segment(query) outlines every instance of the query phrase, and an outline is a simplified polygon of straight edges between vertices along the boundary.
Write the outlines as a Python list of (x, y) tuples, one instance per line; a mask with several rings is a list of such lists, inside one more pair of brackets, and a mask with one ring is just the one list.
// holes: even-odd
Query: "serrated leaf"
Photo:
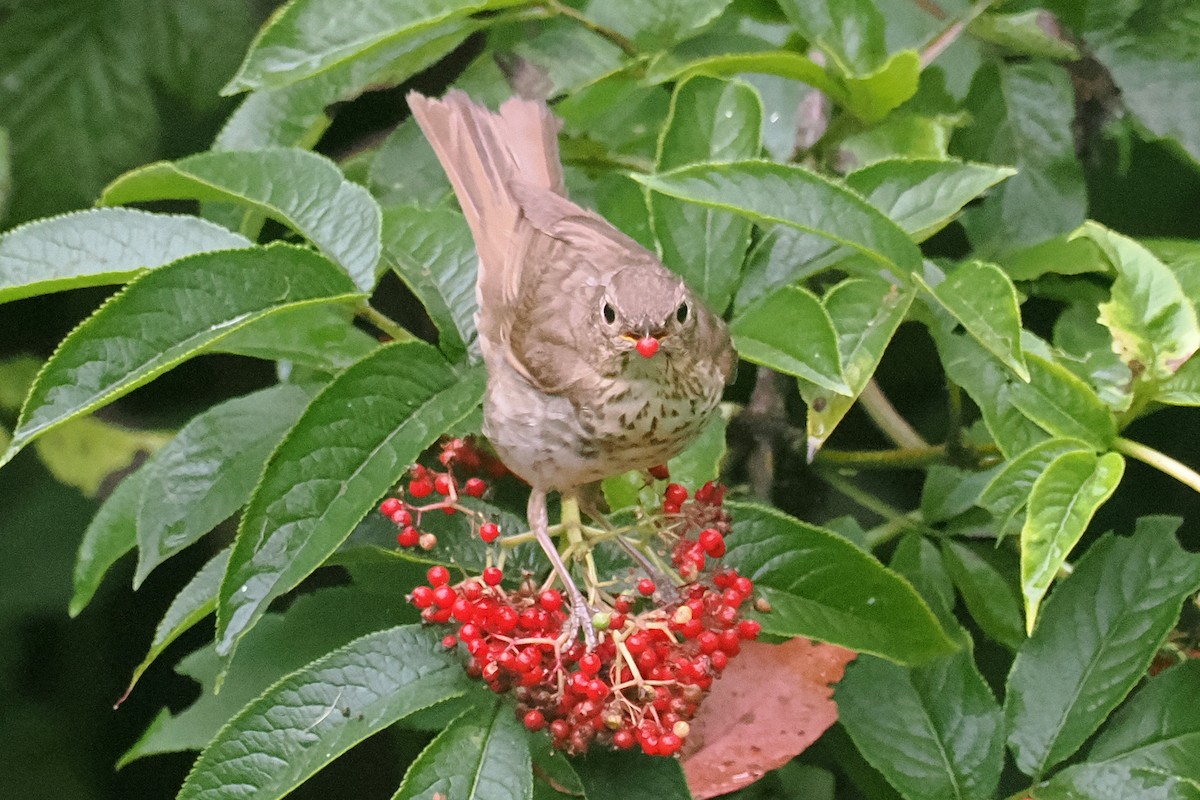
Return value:
[(232, 333), (216, 346), (215, 351), (287, 363), (288, 367), (301, 366), (328, 373), (335, 373), (364, 357), (379, 346), (379, 341), (353, 325), (354, 309), (346, 306), (303, 306), (282, 311), (257, 321)]
[(1159, 391), (1155, 396), (1155, 400), (1164, 404), (1184, 406), (1200, 406), (1200, 359), (1194, 357), (1181, 367), (1177, 373), (1161, 385)]
[(1078, 450), (1087, 451), (1092, 450), (1087, 443), (1076, 439), (1056, 438), (1042, 441), (1010, 459), (985, 488), (979, 499), (979, 505), (989, 510), (1000, 522), (997, 533), (1002, 535), (1008, 524), (1025, 506), (1034, 482), (1044, 473), (1049, 464), (1062, 454)]
[(708, 481), (716, 480), (719, 476), (721, 463), (726, 452), (726, 432), (728, 421), (724, 413), (718, 413), (713, 415), (687, 448), (668, 462), (671, 480), (693, 488), (698, 488)]
[(83, 287), (127, 282), (143, 270), (155, 268), (194, 253), (248, 247), (251, 243), (245, 237), (196, 217), (158, 214), (129, 209), (93, 209), (36, 221), (16, 228), (0, 237), (0, 303), (32, 296)]
[(121, 481), (95, 514), (84, 533), (80, 544), (73, 575), (74, 592), (69, 605), (69, 613), (74, 618), (87, 606), (110, 567), (136, 545), (136, 515), (146, 471), (140, 469)]
[(912, 290), (901, 291), (894, 285), (879, 280), (847, 279), (831, 288), (822, 302), (837, 335), (837, 346), (846, 383), (852, 393), (848, 396), (832, 393), (801, 379), (800, 392), (807, 406), (806, 422), (809, 453), (813, 453), (822, 446), (864, 389), (879, 364), (892, 337), (905, 317), (913, 299)]
[(434, 800), (451, 797), (464, 800), (530, 799), (533, 792), (533, 781), (528, 733), (507, 704), (493, 702), (490, 708), (462, 714), (438, 735), (410, 766), (392, 800)]
[(594, 0), (586, 8), (586, 15), (595, 22), (616, 31), (630, 40), (642, 51), (667, 50), (673, 45), (688, 38), (716, 19), (731, 0), (694, 0), (684, 3), (670, 0)]
[(762, 506), (738, 503), (729, 505), (735, 523), (728, 540), (727, 562), (752, 579), (774, 610), (758, 617), (766, 632), (782, 636), (803, 636), (878, 655), (900, 663), (917, 663), (953, 651), (955, 647), (924, 602), (906, 581), (886, 569), (874, 558), (837, 535)]
[(227, 564), (231, 548), (227, 546), (205, 564), (173, 599), (156, 627), (151, 644), (146, 655), (134, 670), (125, 693), (126, 698), (145, 671), (166, 648), (181, 635), (215, 610), (218, 589)]
[(384, 256), (390, 266), (404, 281), (419, 299), (439, 331), (439, 347), (451, 358), (458, 357), (475, 348), (476, 331), (473, 317), (476, 311), (475, 280), (478, 260), (470, 231), (462, 214), (446, 208), (420, 208), (413, 205), (387, 208), (383, 217)]
[(1111, 413), (1100, 400), (1094, 390), (1064, 367), (1029, 353), (1026, 360), (1030, 375), (1029, 383), (1013, 382), (1010, 386), (1009, 402), (1030, 420), (1053, 436), (1079, 439), (1087, 442), (1097, 450), (1105, 450), (1116, 436), (1116, 425)]
[(1193, 659), (1150, 679), (1112, 716), (1099, 735), (1085, 762), (1065, 768), (1031, 793), (1036, 800), (1124, 800), (1134, 791), (1139, 800), (1174, 800), (1188, 795), (1188, 790), (1200, 784), (1200, 718), (1194, 712), (1200, 705), (1200, 661)]
[(920, 499), (921, 518), (928, 523), (940, 523), (947, 522), (972, 509), (976, 504), (982, 492), (992, 477), (992, 471), (969, 471), (947, 464), (933, 464), (928, 468)]
[(59, 483), (77, 488), (85, 497), (95, 497), (114, 476), (134, 466), (164, 445), (171, 438), (168, 432), (149, 430), (130, 430), (91, 416), (71, 420), (39, 437), (34, 446), (39, 458), (50, 473)]
[(906, 534), (901, 539), (888, 564), (889, 568), (908, 580), (933, 611), (946, 631), (958, 632), (961, 627), (953, 616), (954, 600), (954, 589), (949, 575), (935, 545), (926, 537), (915, 534)]
[(389, 216), (399, 212), (393, 207), (416, 206), (429, 208), (436, 205), (451, 195), (450, 184), (433, 150), (412, 118), (401, 123), (384, 141), (372, 162), (369, 173), (369, 187), (384, 208), (383, 226), (384, 258), (388, 258)]
[(370, 56), (375, 50), (416, 35), (436, 25), (483, 11), (499, 9), (514, 4), (514, 0), (356, 0), (338, 3), (337, 15), (331, 16), (329, 6), (319, 0), (299, 0), (288, 5), (275, 15), (259, 33), (237, 72), (221, 92), (228, 95), (248, 90), (280, 88), (333, 69), (349, 61)]
[(1025, 603), (1027, 632), (1033, 632), (1041, 601), (1053, 580), (1087, 527), (1096, 510), (1109, 498), (1119, 483), (1124, 471), (1124, 458), (1116, 453), (1106, 453), (1100, 456), (1088, 451), (1072, 451), (1060, 455), (1049, 463), (1033, 485), (1029, 497), (1027, 518), (1020, 535), (1022, 592)]
[(133, 585), (136, 589), (155, 567), (193, 543), (239, 509), (247, 502), (268, 458), (287, 430), (294, 424), (309, 401), (312, 393), (298, 386), (284, 384), (221, 403), (194, 417), (177, 435), (146, 464), (144, 483), (137, 517), (138, 563)]
[(1036, 61), (1008, 63), (978, 71), (965, 106), (972, 116), (971, 123), (958, 131), (952, 143), (955, 152), (971, 159), (1015, 166), (1018, 172), (963, 216), (963, 223), (979, 257), (994, 260), (1001, 255), (1075, 229), (1085, 220), (1087, 201), (1083, 172), (1077, 157), (1072, 126), (1075, 118), (1073, 89), (1066, 71), (1056, 63)]
[(125, 174), (105, 188), (99, 203), (110, 205), (179, 198), (237, 203), (271, 216), (312, 241), (329, 258), (343, 268), (360, 290), (368, 291), (374, 286), (381, 249), (381, 210), (365, 188), (346, 180), (338, 166), (324, 156), (298, 149), (268, 148), (262, 150), (209, 152), (191, 156), (172, 162), (156, 162)]
[(375, 502), (428, 445), (478, 404), (483, 392), (483, 369), (457, 371), (430, 346), (413, 342), (384, 347), (343, 372), (316, 397), (274, 454), (244, 514), (222, 588), (218, 609), (218, 651), (227, 656), (241, 636), (259, 619), (273, 599), (294, 587), (336, 550)]
[(1041, 8), (1013, 13), (983, 13), (970, 22), (968, 29), (970, 33), (1013, 54), (1044, 58), (1059, 61), (1073, 61), (1080, 58), (1079, 50), (1064, 37), (1055, 34), (1057, 21), (1052, 13)]
[(842, 139), (838, 145), (838, 161), (853, 169), (866, 168), (882, 161), (901, 159), (949, 160), (949, 141), (953, 131), (963, 121), (958, 117), (944, 115), (930, 116), (896, 111), (876, 125)]
[[(174, 672), (200, 685), (200, 694), (192, 704), (172, 714), (164, 709), (137, 742), (121, 758), (117, 767), (154, 754), (202, 750), (237, 713), (278, 680), (362, 636), (418, 620), (418, 614), (398, 591), (387, 597), (378, 592), (365, 593), (355, 580), (355, 584), (324, 589), (299, 595), (283, 612), (268, 614), (239, 648), (233, 659), (227, 663), (217, 656), (212, 642), (181, 658)], [(393, 572), (394, 586), (413, 586), (425, 570), (412, 569), (406, 572)]]
[(1053, 329), (1053, 344), (1063, 355), (1061, 364), (1095, 388), (1097, 394), (1105, 405), (1117, 413), (1128, 411), (1133, 403), (1135, 390), (1143, 394), (1148, 386), (1143, 382), (1135, 383), (1132, 371), (1113, 350), (1113, 335), (1097, 319), (1097, 305), (1089, 302), (1076, 302), (1064, 309), (1055, 321)]
[(1025, 635), (1020, 606), (1015, 592), (997, 569), (966, 545), (947, 539), (942, 544), (943, 557), (948, 571), (971, 616), (983, 632), (995, 641), (1015, 651), (1025, 639)]
[(1069, 756), (1093, 733), (1142, 676), (1178, 616), (1183, 599), (1200, 588), (1200, 556), (1183, 551), (1173, 537), (1174, 525), (1159, 525), (1154, 519), (1140, 521), (1133, 537), (1106, 536), (1091, 546), (1074, 571), (1054, 592), (1036, 629), (1019, 651), (1008, 678), (1005, 705), (1008, 741), (1019, 769), (1037, 778)]
[(835, 693), (840, 719), (865, 758), (906, 798), (959, 798), (963, 800), (983, 800), (994, 796), (1003, 762), (1003, 728), (1000, 708), (974, 663), (969, 648), (921, 667), (907, 668), (864, 655), (849, 666)]
[(1188, 299), (1175, 273), (1139, 243), (1090, 221), (1077, 233), (1095, 242), (1117, 273), (1109, 302), (1100, 305), (1099, 321), (1113, 333), (1113, 349), (1131, 369), (1135, 377), (1153, 380), (1167, 379), (1200, 348), (1200, 324), (1195, 307)]
[(819, 49), (830, 59), (830, 63), (842, 74), (859, 75), (875, 71), (886, 60), (885, 21), (877, 7), (868, 0), (851, 0), (847, 2), (831, 2), (827, 0), (784, 0), (779, 6), (787, 18), (809, 44)]
[(846, 175), (846, 184), (860, 193), (918, 241), (923, 241), (949, 224), (966, 204), (992, 187), (1013, 176), (1017, 171), (1007, 167), (953, 160), (911, 159), (906, 158), (880, 161)]
[(1024, 381), (1030, 381), (1030, 376), (1021, 347), (1021, 315), (1016, 290), (1011, 280), (999, 267), (985, 262), (966, 261), (949, 273), (943, 281), (932, 287), (925, 283), (919, 274), (914, 276), (934, 297), (974, 338)]
[(46, 364), (31, 388), (8, 451), (0, 460), (1, 465), (26, 444), (57, 425), (87, 413), (144, 384), (188, 358), (203, 352), (237, 329), (266, 316), (296, 306), (356, 298), (353, 285), (341, 270), (319, 255), (305, 249), (279, 244), (268, 247), (198, 254), (184, 258), (139, 277), (69, 335)]
[[(678, 85), (672, 99), (669, 115), (659, 142), (656, 169), (663, 172), (692, 163), (757, 157), (761, 149), (762, 108), (755, 89), (744, 83), (696, 76)], [(716, 314), (722, 314), (729, 303), (750, 241), (750, 220), (729, 212), (697, 206), (676, 198), (650, 193), (651, 218), (663, 261), (680, 275)]]
[[(679, 760), (671, 758), (654, 757), (635, 752), (626, 752), (592, 748), (587, 755), (571, 762), (583, 787), (583, 796), (590, 800), (692, 800)], [(614, 776), (620, 776), (620, 780), (614, 780)]]
[[(351, 746), (409, 714), (464, 692), (467, 679), (455, 654), (438, 646), (438, 632), (416, 626), (402, 626), (363, 636), (277, 682), (235, 716), (202, 753), (177, 796), (182, 800), (203, 800), (227, 797), (228, 787), (237, 785), (240, 798), (280, 798)], [(253, 751), (247, 754), (247, 743), (254, 742)]]
[(485, 25), (483, 20), (456, 19), (429, 28), (360, 56), (314, 76), (278, 89), (263, 89), (250, 93), (229, 118), (214, 142), (213, 150), (247, 150), (277, 146), (306, 148), (313, 146), (332, 120), (328, 109), (336, 104), (349, 101), (375, 87), (397, 85), (430, 66), (455, 48), (469, 35)]
[(740, 357), (752, 362), (762, 364), (783, 373), (800, 377), (831, 391), (848, 396), (852, 391), (843, 378), (836, 331), (828, 314), (818, 298), (806, 289), (796, 286), (788, 286), (779, 290), (735, 319), (730, 330)]
[(921, 257), (919, 251), (905, 232), (871, 205), (846, 188), (803, 167), (759, 161), (741, 161), (723, 164), (700, 164), (657, 175), (634, 175), (635, 179), (652, 190), (709, 207), (733, 211), (757, 221), (782, 224), (819, 235), (859, 252), (901, 277), (919, 268)]

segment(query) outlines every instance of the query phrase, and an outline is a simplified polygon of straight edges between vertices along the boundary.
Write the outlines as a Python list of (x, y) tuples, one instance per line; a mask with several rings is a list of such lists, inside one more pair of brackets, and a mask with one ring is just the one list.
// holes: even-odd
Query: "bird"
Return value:
[(737, 360), (726, 323), (657, 256), (597, 214), (568, 199), (558, 145), (559, 122), (545, 102), (512, 96), (494, 112), (455, 89), (439, 100), (412, 91), (407, 98), (411, 112), (444, 169), (474, 239), (478, 260), (476, 286), (478, 343), (487, 374), (483, 406), (483, 431), (503, 463), (531, 486), (527, 509), (528, 523), (570, 598), (570, 639), (582, 628), (589, 648), (596, 646), (591, 611), (549, 534), (547, 495), (556, 491), (595, 518), (599, 480), (664, 463), (687, 447), (715, 412)]

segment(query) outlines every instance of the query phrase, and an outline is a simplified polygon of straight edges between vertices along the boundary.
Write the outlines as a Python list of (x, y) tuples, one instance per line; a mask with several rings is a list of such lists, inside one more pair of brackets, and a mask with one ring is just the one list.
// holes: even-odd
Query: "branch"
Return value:
[(1185, 464), (1151, 447), (1119, 436), (1114, 443), (1115, 450), (1140, 461), (1176, 479), (1196, 492), (1200, 493), (1200, 474)]

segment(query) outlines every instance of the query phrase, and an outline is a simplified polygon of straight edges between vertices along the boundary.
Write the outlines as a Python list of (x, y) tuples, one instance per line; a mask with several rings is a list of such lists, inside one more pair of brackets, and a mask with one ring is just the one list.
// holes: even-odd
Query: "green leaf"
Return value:
[(995, 641), (1015, 651), (1026, 639), (1019, 602), (1015, 592), (999, 571), (970, 547), (948, 539), (942, 543), (944, 561), (969, 613), (983, 632)]
[(817, 385), (842, 395), (849, 395), (852, 391), (843, 378), (836, 333), (829, 316), (819, 299), (806, 289), (795, 285), (781, 289), (735, 319), (730, 328), (739, 355), (748, 361), (763, 364), (777, 371), (802, 377)]
[(930, 607), (945, 630), (958, 633), (961, 639), (966, 640), (961, 634), (961, 627), (953, 615), (954, 601), (954, 589), (949, 574), (935, 545), (927, 537), (909, 533), (901, 538), (888, 564), (889, 568), (907, 580)]
[(69, 607), (70, 616), (75, 617), (88, 605), (108, 570), (117, 560), (134, 548), (136, 541), (136, 516), (146, 473), (144, 469), (140, 469), (121, 481), (95, 514), (84, 533), (80, 544), (73, 575), (74, 591)]
[(379, 346), (379, 341), (353, 325), (354, 309), (346, 306), (320, 305), (291, 308), (259, 320), (234, 332), (219, 343), (214, 350), (268, 360), (288, 362), (288, 367), (301, 366), (328, 373), (335, 373), (364, 357)]
[(999, 520), (998, 533), (1002, 534), (1010, 522), (1025, 506), (1034, 482), (1045, 472), (1050, 463), (1063, 454), (1074, 451), (1087, 451), (1092, 450), (1087, 443), (1077, 439), (1055, 438), (1042, 441), (1010, 459), (985, 488), (979, 499), (979, 505), (987, 509)]
[(1054, 436), (1079, 439), (1087, 442), (1098, 450), (1106, 449), (1116, 436), (1116, 426), (1112, 415), (1090, 387), (1062, 366), (1029, 353), (1026, 358), (1030, 376), (1029, 383), (1014, 382), (1010, 386), (1010, 402), (1029, 419)]
[[(1071, 576), (1062, 582), (1048, 601), (1042, 620), (1018, 653), (1008, 679), (1005, 707), (1009, 746), (1020, 770), (1037, 778), (1074, 753), (1142, 677), (1157, 650), (1177, 620), (1183, 599), (1200, 588), (1200, 555), (1185, 553), (1174, 539), (1174, 525), (1161, 518), (1142, 519), (1132, 537), (1105, 536), (1090, 547)], [(1163, 718), (1154, 716), (1152, 724), (1157, 726)]]
[(381, 249), (381, 210), (365, 188), (346, 180), (337, 165), (323, 156), (299, 149), (271, 148), (261, 150), (212, 152), (190, 156), (174, 162), (158, 162), (134, 170), (118, 178), (104, 190), (99, 202), (109, 205), (181, 198), (242, 204), (271, 216), (312, 241), (330, 259), (341, 266), (361, 290), (369, 291), (374, 285)]
[(191, 254), (250, 246), (249, 239), (196, 217), (156, 214), (130, 209), (94, 209), (36, 221), (19, 227), (0, 237), (0, 303), (69, 289), (126, 282), (144, 270), (156, 268)]
[(137, 516), (138, 563), (133, 585), (136, 589), (157, 565), (184, 549), (241, 508), (248, 500), (268, 458), (285, 433), (294, 424), (309, 401), (310, 393), (297, 386), (284, 384), (221, 403), (194, 417), (170, 442), (147, 462), (141, 500)]
[(269, 247), (198, 254), (184, 258), (139, 277), (69, 335), (46, 364), (29, 393), (9, 450), (0, 460), (1, 465), (26, 444), (57, 425), (87, 413), (144, 384), (188, 358), (206, 350), (233, 331), (263, 317), (299, 305), (343, 300), (355, 297), (353, 285), (340, 270), (324, 258), (305, 249), (279, 244)]
[(1139, 800), (1170, 800), (1188, 795), (1188, 789), (1200, 785), (1200, 718), (1194, 712), (1200, 705), (1200, 662), (1194, 659), (1149, 679), (1112, 717), (1100, 733), (1085, 762), (1064, 769), (1031, 793), (1038, 800), (1123, 800), (1135, 792)]
[(920, 500), (921, 518), (928, 523), (940, 523), (947, 522), (970, 510), (976, 505), (983, 490), (991, 478), (991, 471), (969, 471), (946, 464), (933, 464), (928, 468)]
[(77, 488), (84, 496), (95, 497), (113, 477), (126, 470), (157, 450), (171, 438), (169, 432), (133, 430), (90, 416), (69, 420), (37, 439), (35, 449), (44, 466), (59, 483)]
[(3, 222), (9, 207), (12, 188), (11, 141), (8, 132), (5, 128), (0, 127), (0, 224)]
[(805, 380), (800, 379), (800, 392), (807, 406), (808, 454), (814, 454), (825, 442), (864, 389), (879, 364), (888, 345), (910, 307), (913, 297), (912, 291), (899, 291), (897, 287), (884, 281), (852, 278), (841, 282), (830, 289), (822, 303), (836, 332), (838, 350), (846, 383), (850, 390), (850, 396), (831, 393)]
[(1200, 347), (1200, 324), (1195, 306), (1188, 299), (1175, 273), (1139, 243), (1090, 221), (1079, 232), (1097, 245), (1118, 274), (1112, 286), (1111, 300), (1101, 305), (1099, 321), (1112, 332), (1115, 351), (1133, 372), (1135, 377), (1156, 380), (1169, 379)]
[(343, 372), (317, 396), (276, 450), (244, 514), (222, 588), (218, 609), (218, 651), (226, 656), (274, 599), (294, 587), (333, 553), (377, 500), (428, 445), (478, 404), (483, 392), (483, 370), (456, 371), (429, 345), (413, 342), (384, 347)]
[(384, 255), (386, 259), (389, 237), (389, 218), (398, 211), (391, 206), (415, 206), (430, 207), (436, 205), (451, 195), (450, 184), (433, 150), (412, 118), (398, 125), (384, 141), (372, 162), (369, 174), (369, 185), (373, 194), (384, 207), (383, 227)]
[(784, 0), (779, 6), (787, 18), (809, 44), (823, 52), (837, 71), (847, 75), (860, 75), (876, 71), (886, 59), (885, 20), (877, 7), (869, 0), (854, 0), (834, 2), (827, 0)]
[(1172, 139), (1196, 161), (1200, 162), (1200, 127), (1197, 112), (1200, 107), (1200, 78), (1194, 68), (1200, 53), (1194, 32), (1200, 24), (1200, 9), (1186, 0), (1172, 0), (1159, 3), (1123, 3), (1116, 6), (1125, 13), (1109, 20), (1094, 10), (1088, 14), (1088, 30), (1083, 31), (1083, 38), (1093, 56), (1107, 69), (1120, 92), (1121, 102), (1154, 136)]
[(242, 0), (196, 3), (185, 0), (129, 0), (100, 4), (87, 0), (62, 0), (52, 3), (9, 3), (0, 30), (0, 125), (12, 135), (12, 219), (18, 221), (90, 205), (107, 181), (126, 169), (154, 158), (167, 139), (184, 148), (195, 133), (179, 129), (203, 121), (197, 113), (212, 109), (217, 81), (231, 72), (251, 35), (249, 8)]
[(972, 35), (1014, 54), (1060, 61), (1073, 61), (1081, 58), (1078, 49), (1063, 37), (1052, 33), (1056, 30), (1057, 20), (1049, 11), (1040, 8), (1014, 13), (984, 13), (975, 18), (968, 26), (968, 30)]
[(1083, 301), (1070, 304), (1055, 320), (1053, 331), (1053, 344), (1063, 355), (1061, 364), (1095, 388), (1098, 396), (1106, 406), (1118, 413), (1127, 411), (1133, 403), (1135, 391), (1142, 395), (1149, 394), (1146, 390), (1156, 388), (1143, 381), (1135, 382), (1131, 370), (1113, 350), (1114, 339), (1111, 332), (1098, 321), (1098, 308), (1096, 303)]
[(996, 261), (1014, 281), (1031, 281), (1048, 274), (1073, 275), (1107, 271), (1107, 267), (1097, 248), (1089, 240), (1075, 236), (1065, 234), (1001, 255)]
[(994, 796), (1003, 762), (1003, 728), (1000, 708), (975, 665), (969, 648), (919, 667), (906, 668), (869, 656), (860, 656), (847, 670), (835, 693), (840, 719), (864, 757), (906, 798), (955, 798), (965, 800), (983, 800)]
[(279, 11), (258, 34), (237, 72), (223, 90), (224, 95), (249, 90), (276, 89), (325, 72), (352, 60), (371, 56), (374, 51), (409, 37), (413, 37), (434, 26), (482, 11), (500, 9), (514, 4), (514, 0), (354, 0), (338, 3), (334, 15), (328, 2), (321, 0), (296, 0)]
[[(137, 759), (156, 754), (203, 749), (238, 712), (281, 678), (361, 636), (418, 620), (418, 614), (397, 591), (386, 597), (377, 592), (366, 593), (355, 578), (354, 585), (334, 587), (300, 595), (281, 613), (269, 613), (240, 647), (228, 665), (217, 656), (212, 642), (182, 658), (174, 671), (201, 686), (199, 697), (189, 706), (173, 714), (164, 709), (138, 741), (121, 758), (117, 768)], [(413, 568), (406, 573), (393, 573), (393, 587), (414, 585), (424, 571)]]
[[(754, 89), (742, 82), (696, 77), (678, 85), (672, 99), (670, 113), (659, 143), (656, 171), (663, 172), (689, 164), (708, 161), (728, 161), (759, 156), (761, 148), (762, 106)], [(652, 193), (650, 199), (653, 226), (664, 263), (676, 271), (716, 314), (722, 314), (729, 303), (750, 241), (750, 220), (729, 212), (698, 206), (673, 197)]]
[(586, 14), (591, 20), (623, 35), (641, 50), (649, 51), (664, 50), (698, 32), (718, 17), (731, 0), (694, 0), (684, 3), (673, 0), (594, 0), (586, 7)]
[(473, 347), (477, 335), (473, 318), (477, 308), (475, 289), (477, 258), (471, 233), (462, 214), (449, 209), (401, 206), (385, 209), (383, 226), (385, 259), (419, 299), (439, 331), (439, 347), (451, 358), (460, 356)]
[(1045, 470), (1035, 481), (1030, 492), (1028, 514), (1020, 535), (1021, 549), (1021, 584), (1025, 603), (1027, 632), (1033, 632), (1040, 603), (1051, 583), (1086, 529), (1094, 513), (1112, 495), (1124, 472), (1124, 458), (1116, 453), (1105, 453), (1102, 457), (1086, 451), (1071, 451), (1058, 456), (1046, 466)]
[[(583, 787), (583, 796), (590, 800), (692, 800), (679, 759), (647, 756), (640, 753), (615, 751), (593, 748), (583, 757), (573, 759), (571, 763)], [(614, 780), (614, 776), (620, 776), (620, 780)]]
[(135, 668), (125, 693), (126, 698), (145, 671), (165, 649), (181, 635), (215, 610), (217, 592), (228, 561), (231, 548), (227, 547), (219, 552), (204, 565), (171, 602), (167, 610), (156, 627), (150, 647), (142, 662)]
[(842, 186), (803, 167), (759, 161), (742, 161), (723, 164), (700, 164), (657, 175), (634, 175), (635, 179), (652, 190), (709, 207), (733, 211), (759, 222), (778, 223), (820, 235), (837, 243), (846, 245), (901, 276), (918, 269), (921, 259), (920, 253), (906, 233), (867, 202)]
[(1155, 398), (1159, 402), (1170, 405), (1189, 406), (1200, 406), (1200, 359), (1192, 358), (1170, 379), (1162, 384)]
[[(202, 753), (177, 796), (182, 800), (201, 800), (228, 797), (229, 786), (237, 786), (240, 798), (279, 798), (303, 782), (323, 766), (356, 743), (412, 713), (464, 692), (467, 680), (455, 653), (438, 646), (438, 632), (416, 626), (402, 626), (363, 636), (277, 682), (235, 716)], [(255, 743), (247, 753), (247, 743)]]
[(530, 799), (534, 790), (528, 734), (509, 705), (494, 701), (489, 709), (465, 713), (443, 730), (416, 759), (409, 768), (393, 800), (433, 800), (452, 797), (464, 800), (491, 800), (495, 798)]
[(989, 351), (1024, 381), (1031, 380), (1020, 344), (1021, 326), (1020, 309), (1015, 287), (1006, 274), (993, 264), (968, 260), (949, 273), (945, 280), (933, 287), (926, 284), (919, 275), (914, 276), (955, 319), (959, 323)]
[(1006, 167), (953, 160), (892, 159), (877, 162), (847, 175), (846, 184), (859, 193), (918, 241), (923, 241), (950, 223), (963, 206), (989, 189), (1016, 174), (1015, 170)]
[(841, 537), (763, 506), (738, 503), (729, 505), (735, 524), (728, 541), (728, 562), (752, 579), (774, 610), (759, 617), (765, 632), (782, 636), (805, 636), (884, 657), (900, 663), (917, 663), (953, 651), (955, 647), (927, 606), (908, 583), (883, 567), (877, 560)]
[(706, 482), (716, 480), (719, 476), (721, 463), (726, 452), (726, 431), (728, 422), (723, 412), (713, 415), (690, 445), (682, 453), (669, 460), (668, 465), (672, 480), (693, 488), (699, 488)]
[[(454, 19), (374, 50), (309, 78), (278, 89), (264, 89), (250, 93), (229, 118), (214, 142), (213, 150), (248, 150), (278, 146), (307, 148), (313, 146), (332, 121), (330, 109), (338, 103), (347, 102), (376, 87), (397, 85), (435, 63), (458, 46), (469, 35), (485, 25), (482, 20)], [(404, 127), (415, 129), (415, 123)]]
[(965, 212), (962, 222), (979, 257), (990, 259), (1078, 228), (1085, 218), (1087, 199), (1082, 170), (1076, 155), (1072, 126), (1074, 119), (1074, 91), (1065, 69), (1045, 60), (981, 69), (971, 87), (966, 109), (972, 114), (972, 124), (960, 129), (953, 142), (955, 151), (970, 159), (1015, 166), (1019, 172), (990, 194), (982, 204)]

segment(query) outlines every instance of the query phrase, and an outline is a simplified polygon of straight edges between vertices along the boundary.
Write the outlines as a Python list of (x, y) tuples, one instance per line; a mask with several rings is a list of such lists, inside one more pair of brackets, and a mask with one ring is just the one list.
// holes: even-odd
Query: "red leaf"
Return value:
[(832, 698), (832, 685), (842, 678), (845, 666), (856, 654), (840, 647), (797, 638), (781, 644), (745, 642), (741, 654), (732, 659), (722, 678), (716, 682), (691, 725), (684, 750), (683, 765), (690, 789), (696, 800), (705, 800), (746, 786), (801, 753), (837, 720), (837, 708)]

